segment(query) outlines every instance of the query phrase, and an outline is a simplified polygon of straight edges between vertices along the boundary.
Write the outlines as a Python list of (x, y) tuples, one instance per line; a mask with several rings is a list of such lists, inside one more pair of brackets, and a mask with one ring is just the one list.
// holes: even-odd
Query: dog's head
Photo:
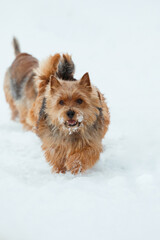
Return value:
[(53, 76), (50, 77), (50, 81), (46, 89), (45, 97), (46, 101), (46, 106), (45, 111), (48, 117), (48, 124), (52, 125), (57, 128), (66, 133), (71, 134), (75, 132), (84, 131), (86, 127), (93, 126), (97, 119), (97, 118), (101, 113), (101, 106), (100, 97), (95, 87), (92, 87), (90, 81), (88, 73), (86, 73), (80, 80), (74, 81), (68, 81), (60, 80)]

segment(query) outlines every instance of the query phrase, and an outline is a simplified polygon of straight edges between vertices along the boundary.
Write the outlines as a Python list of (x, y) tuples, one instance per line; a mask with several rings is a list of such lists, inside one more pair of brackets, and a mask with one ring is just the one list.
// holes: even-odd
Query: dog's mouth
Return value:
[(80, 126), (80, 123), (77, 121), (73, 120), (69, 120), (65, 122), (65, 125), (68, 127)]

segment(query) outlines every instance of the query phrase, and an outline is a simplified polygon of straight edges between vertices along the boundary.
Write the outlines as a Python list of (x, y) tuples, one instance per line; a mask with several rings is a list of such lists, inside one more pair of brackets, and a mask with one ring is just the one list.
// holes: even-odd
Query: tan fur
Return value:
[[(23, 65), (16, 59), (9, 70), (7, 71), (4, 84), (4, 88), (7, 102), (9, 103), (12, 111), (12, 120), (18, 115), (22, 124), (27, 128), (33, 130), (42, 139), (42, 148), (45, 152), (46, 159), (52, 167), (53, 171), (59, 173), (69, 171), (74, 174), (85, 171), (93, 166), (99, 158), (102, 151), (102, 140), (108, 128), (110, 121), (109, 111), (105, 101), (104, 97), (97, 88), (91, 85), (88, 73), (85, 74), (81, 79), (76, 81), (70, 80), (65, 81), (61, 79), (56, 78), (56, 73), (61, 56), (58, 54), (50, 57), (38, 66), (38, 62), (32, 65), (33, 62), (32, 55), (30, 59), (30, 64)], [(34, 71), (36, 74), (33, 84), (32, 78), (28, 81), (23, 90), (24, 98), (15, 101), (12, 96), (9, 83), (12, 75), (17, 74), (16, 77), (17, 82), (21, 81), (23, 73), (27, 71), (28, 75), (33, 72), (33, 68), (37, 68)], [(67, 114), (70, 110), (74, 112), (74, 116), (71, 120)], [(77, 125), (71, 127), (72, 122), (73, 122)], [(69, 55), (65, 56), (70, 60)], [(18, 58), (21, 54), (16, 57)]]
[[(28, 125), (27, 120), (27, 116), (28, 112), (36, 98), (37, 94), (36, 86), (35, 85), (33, 79), (34, 75), (33, 69), (38, 66), (38, 62), (35, 58), (28, 54), (24, 53), (20, 53), (13, 62), (12, 64), (7, 71), (5, 76), (4, 85), (4, 90), (7, 102), (9, 103), (12, 113), (12, 117), (13, 121), (18, 116), (20, 121), (26, 129), (31, 129), (31, 126)], [(19, 95), (22, 90), (22, 95), (23, 95), (21, 99), (14, 99), (12, 86), (12, 84), (14, 85), (18, 95)]]
[(10, 86), (9, 79), (10, 81), (9, 71), (8, 69), (5, 75), (4, 84), (4, 90), (6, 98), (6, 100), (8, 103), (11, 109), (12, 114), (11, 117), (12, 120), (15, 120), (18, 115), (18, 111), (16, 107), (16, 105), (12, 96), (11, 95)]

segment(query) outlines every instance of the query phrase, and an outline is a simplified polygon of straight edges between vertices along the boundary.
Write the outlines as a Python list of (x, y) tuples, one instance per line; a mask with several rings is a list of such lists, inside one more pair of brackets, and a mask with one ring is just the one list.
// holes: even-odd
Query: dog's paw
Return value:
[(66, 165), (65, 165), (67, 170), (71, 172), (73, 174), (77, 174), (83, 171), (83, 169), (82, 164), (80, 160), (76, 160), (72, 158), (68, 161), (67, 161)]
[(55, 165), (52, 169), (52, 172), (59, 173), (64, 173), (62, 174), (66, 173), (66, 167), (55, 167)]

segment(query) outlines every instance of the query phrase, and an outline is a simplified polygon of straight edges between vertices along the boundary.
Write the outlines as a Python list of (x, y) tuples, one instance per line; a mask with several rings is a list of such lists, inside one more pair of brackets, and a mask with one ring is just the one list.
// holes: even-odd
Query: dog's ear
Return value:
[(52, 91), (56, 90), (57, 88), (61, 86), (60, 82), (52, 75), (50, 77), (50, 87)]
[(79, 83), (80, 85), (85, 87), (89, 90), (91, 90), (91, 85), (89, 75), (88, 73), (85, 73), (82, 78), (81, 78)]

